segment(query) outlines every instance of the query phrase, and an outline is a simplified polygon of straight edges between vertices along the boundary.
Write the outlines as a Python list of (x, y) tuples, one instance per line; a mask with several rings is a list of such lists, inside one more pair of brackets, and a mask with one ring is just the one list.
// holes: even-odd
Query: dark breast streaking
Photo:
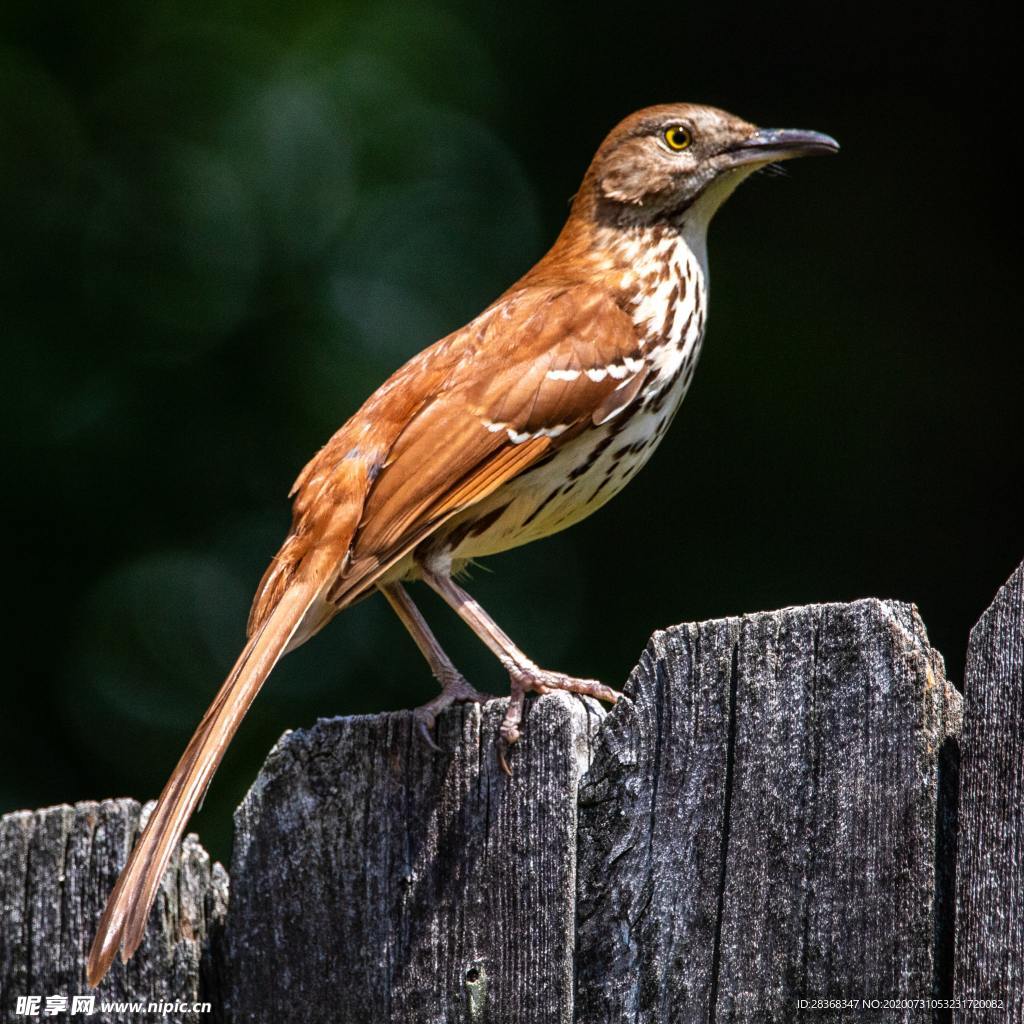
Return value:
[[(581, 435), (465, 513), (450, 521), (416, 553), (416, 560), (451, 562), (456, 570), (468, 560), (496, 553), (552, 534), (583, 520), (615, 496), (649, 459), (664, 436), (691, 383), (703, 340), (707, 299), (707, 273), (703, 240), (661, 226), (627, 236), (616, 245), (614, 262), (608, 271), (609, 285), (618, 305), (629, 315), (635, 327), (635, 347), (632, 353), (619, 353), (615, 361), (550, 370), (548, 377), (572, 382), (585, 374), (595, 381), (610, 373), (642, 378), (627, 407), (605, 423)], [(528, 440), (525, 434), (509, 437), (514, 443)], [(416, 571), (408, 564), (402, 567), (402, 574)]]

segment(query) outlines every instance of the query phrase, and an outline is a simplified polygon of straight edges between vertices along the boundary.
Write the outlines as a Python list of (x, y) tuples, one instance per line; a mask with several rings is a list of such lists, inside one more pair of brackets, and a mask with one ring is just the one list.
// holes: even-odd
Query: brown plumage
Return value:
[(648, 108), (624, 120), (600, 146), (574, 202), (568, 222), (549, 254), (473, 322), (419, 353), (383, 384), (305, 467), (294, 484), (293, 527), (259, 585), (249, 620), (247, 644), (177, 764), (107, 904), (88, 959), (88, 981), (98, 985), (120, 947), (126, 959), (138, 948), (161, 876), (242, 717), (280, 657), (309, 638), (345, 607), (379, 588), (393, 606), (444, 687), (441, 695), (416, 713), (427, 740), (436, 712), (454, 700), (481, 699), (451, 664), (400, 584), (421, 577), (464, 618), (509, 670), (513, 696), (501, 732), (506, 746), (516, 740), (525, 693), (558, 688), (614, 700), (618, 694), (597, 682), (539, 669), (451, 578), (467, 559), (513, 546), (563, 528), (601, 506), (641, 467), (662, 436), (691, 379), (703, 332), (706, 304), (704, 233), (714, 211), (744, 176), (768, 162), (837, 148), (830, 138), (807, 132), (765, 131), (713, 108), (681, 104)]

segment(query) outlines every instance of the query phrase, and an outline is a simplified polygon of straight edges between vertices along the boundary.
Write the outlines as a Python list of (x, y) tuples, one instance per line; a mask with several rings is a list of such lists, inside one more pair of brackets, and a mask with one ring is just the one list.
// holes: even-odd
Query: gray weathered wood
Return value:
[(601, 715), (595, 705), (553, 694), (530, 704), (523, 739), (512, 754), (513, 778), (499, 771), (493, 744), (505, 701), (451, 710), (439, 722), (438, 742), (446, 753), (433, 754), (412, 731), (409, 713), (320, 721), (312, 730), (288, 734), (278, 745), (237, 814), (228, 928), (229, 1011), (234, 1022), (395, 1022), (530, 1022), (550, 1024), (572, 1021), (577, 783), (589, 760), (590, 736)]
[(823, 605), (674, 628), (655, 636), (626, 689), (631, 699), (611, 710), (597, 738), (592, 765), (580, 792), (576, 1020), (620, 1022), (926, 1020), (919, 1010), (870, 1015), (799, 1009), (798, 998), (929, 997), (944, 987), (935, 976), (935, 940), (949, 931), (935, 916), (939, 747), (957, 723), (960, 697), (945, 683), (941, 659), (931, 650), (917, 613), (907, 605), (869, 600), (847, 605)]
[(1003, 587), (971, 633), (967, 661), (959, 813), (959, 853), (957, 865), (957, 912), (955, 990), (959, 997), (1002, 1001), (1004, 1010), (969, 1009), (955, 1015), (965, 1024), (991, 1021), (1019, 1024), (1024, 1021), (1024, 568), (1022, 564)]
[(222, 927), (227, 898), (227, 874), (211, 861), (194, 836), (188, 837), (164, 881), (142, 947), (127, 967), (118, 962), (96, 992), (85, 983), (84, 958), (103, 906), (138, 831), (140, 807), (135, 801), (123, 799), (10, 814), (0, 819), (0, 1013), (5, 1021), (14, 1017), (17, 996), (67, 996), (94, 994), (97, 1000), (95, 1015), (48, 1018), (104, 1022), (211, 1021), (210, 1014), (100, 1012), (102, 1000), (185, 1001), (220, 1000), (213, 988), (212, 961), (207, 955), (209, 937)]
[[(910, 606), (873, 600), (804, 608), (672, 628), (655, 636), (630, 681), (627, 698), (605, 716), (595, 704), (553, 694), (531, 702), (510, 780), (496, 766), (494, 739), (505, 702), (454, 709), (440, 718), (437, 755), (414, 737), (409, 713), (326, 721), (282, 738), (237, 814), (231, 900), (225, 922), (226, 876), (191, 838), (166, 879), (143, 947), (127, 969), (117, 964), (99, 997), (211, 1000), (213, 1016), (98, 1014), (96, 1020), (227, 1020), (245, 1022), (644, 1024), (697, 1021), (926, 1021), (931, 1011), (801, 1011), (799, 998), (951, 997), (959, 696), (945, 683), (942, 664)], [(968, 846), (959, 880), (958, 996), (969, 986), (1019, 999), (1021, 922), (1022, 588), (1019, 572), (972, 637), (972, 720), (960, 818)], [(7, 816), (0, 824), (0, 1006), (9, 1014), (16, 995), (85, 994), (83, 958), (102, 905), (138, 828), (137, 804), (116, 801)]]

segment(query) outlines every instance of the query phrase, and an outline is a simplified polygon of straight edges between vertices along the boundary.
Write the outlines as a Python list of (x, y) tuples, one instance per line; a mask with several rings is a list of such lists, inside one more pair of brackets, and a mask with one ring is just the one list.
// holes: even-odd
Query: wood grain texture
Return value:
[(230, 1012), (232, 1021), (303, 1022), (531, 1022), (553, 1024), (572, 1021), (577, 783), (589, 760), (590, 736), (602, 713), (596, 704), (553, 694), (530, 704), (523, 738), (512, 755), (513, 779), (498, 770), (493, 742), (506, 701), (452, 709), (439, 720), (438, 741), (446, 753), (434, 755), (413, 733), (409, 713), (321, 721), (311, 730), (285, 735), (237, 814), (228, 933)]
[[(936, 945), (949, 931), (936, 915), (936, 840), (942, 815), (938, 800), (940, 746), (957, 721), (960, 696), (945, 683), (941, 660), (929, 647), (923, 625), (910, 606), (868, 599), (848, 605), (822, 605), (685, 626), (656, 634), (627, 686), (628, 697), (606, 717), (580, 796), (576, 1015), (579, 1022), (849, 1021), (851, 1012), (799, 1011), (800, 997), (928, 997), (943, 987), (936, 975)], [(918, 1011), (855, 1015), (857, 1020), (925, 1020)]]
[[(511, 780), (497, 769), (494, 742), (505, 701), (452, 709), (439, 719), (440, 756), (414, 737), (409, 713), (329, 720), (281, 739), (237, 814), (230, 908), (225, 874), (191, 837), (164, 881), (145, 943), (127, 968), (118, 963), (99, 995), (147, 999), (210, 999), (213, 1015), (132, 1015), (133, 1020), (470, 1024), (664, 1024), (694, 1021), (945, 1021), (921, 1010), (863, 1012), (800, 1009), (798, 999), (953, 996), (953, 905), (959, 899), (956, 994), (1020, 998), (1021, 928), (1022, 695), (1024, 568), (1000, 594), (972, 635), (969, 714), (960, 811), (962, 867), (956, 877), (958, 733), (962, 709), (913, 607), (874, 600), (793, 609), (678, 627), (656, 634), (630, 680), (626, 699), (605, 716), (596, 703), (554, 694), (530, 702)], [(12, 814), (0, 821), (0, 980), (5, 1014), (18, 994), (84, 994), (83, 958), (104, 899), (138, 829), (139, 807), (129, 800)], [(963, 1015), (962, 1021), (1022, 1020), (1018, 1017)]]
[(1024, 568), (1022, 564), (1003, 587), (971, 633), (967, 659), (959, 815), (960, 833), (957, 871), (956, 994), (962, 997), (1003, 1000), (1004, 1010), (971, 1009), (957, 1013), (956, 1020), (969, 1024), (992, 1021), (1008, 1024), (1024, 1023)]
[[(97, 991), (85, 985), (85, 956), (104, 903), (139, 829), (140, 807), (134, 800), (125, 799), (60, 806), (34, 812), (16, 812), (0, 819), (0, 1012), (4, 1021), (12, 1017), (18, 995), (96, 995), (98, 1011), (86, 1019), (99, 1022), (211, 1021), (215, 1016), (189, 1013), (99, 1013), (99, 1000), (218, 1001), (210, 942), (222, 930), (227, 898), (227, 875), (219, 865), (214, 865), (194, 836), (188, 836), (164, 879), (143, 947), (127, 966), (118, 962)], [(86, 1017), (61, 1015), (44, 1019), (75, 1020)]]

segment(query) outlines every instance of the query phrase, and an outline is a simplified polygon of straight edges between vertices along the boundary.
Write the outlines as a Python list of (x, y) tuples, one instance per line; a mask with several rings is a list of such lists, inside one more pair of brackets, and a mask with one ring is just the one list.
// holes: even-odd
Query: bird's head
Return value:
[(606, 222), (632, 224), (676, 219), (688, 211), (705, 223), (741, 180), (760, 167), (795, 157), (834, 153), (840, 148), (833, 138), (817, 132), (789, 129), (763, 129), (717, 108), (690, 104), (667, 104), (639, 110), (617, 125), (602, 143), (589, 169), (582, 195), (591, 207), (592, 215)]

